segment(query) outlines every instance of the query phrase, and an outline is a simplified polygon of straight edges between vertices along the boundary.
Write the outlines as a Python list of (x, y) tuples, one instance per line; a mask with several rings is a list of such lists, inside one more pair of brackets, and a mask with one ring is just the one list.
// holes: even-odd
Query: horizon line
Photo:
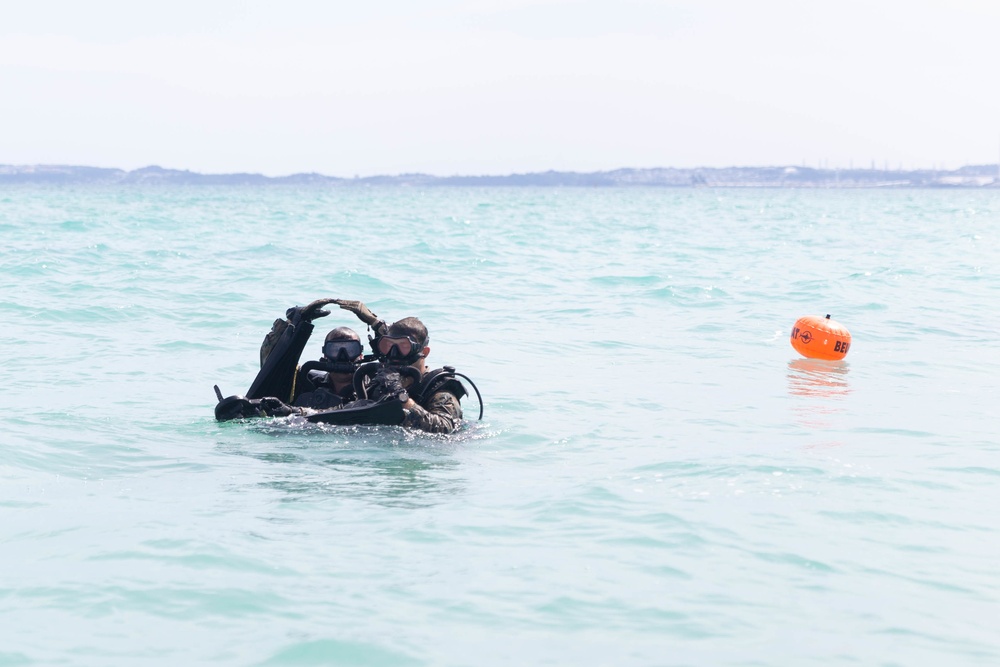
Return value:
[(205, 172), (169, 167), (152, 164), (132, 169), (76, 164), (42, 163), (26, 164), (0, 164), (0, 176), (37, 173), (36, 169), (54, 173), (63, 170), (82, 170), (130, 174), (159, 172), (209, 177), (253, 177), (274, 180), (290, 179), (297, 177), (321, 177), (325, 179), (348, 181), (387, 178), (427, 177), (438, 179), (468, 179), (526, 177), (558, 174), (588, 176), (626, 172), (650, 172), (663, 171), (684, 172), (750, 170), (802, 170), (818, 173), (856, 172), (863, 173), (946, 173), (974, 169), (995, 169), (1000, 179), (1000, 163), (967, 164), (951, 169), (933, 164), (929, 167), (906, 168), (900, 163), (893, 169), (886, 160), (880, 168), (873, 163), (868, 167), (845, 166), (812, 166), (800, 164), (745, 165), (682, 167), (667, 166), (645, 167), (620, 167), (587, 171), (554, 169), (500, 173), (453, 173), (445, 175), (416, 171), (347, 176), (333, 176), (316, 171), (299, 171), (272, 176), (252, 171)]

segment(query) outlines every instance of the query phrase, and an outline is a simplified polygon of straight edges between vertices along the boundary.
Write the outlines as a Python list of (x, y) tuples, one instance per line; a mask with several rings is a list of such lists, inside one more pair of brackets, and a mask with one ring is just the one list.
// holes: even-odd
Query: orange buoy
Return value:
[(790, 338), (792, 347), (805, 357), (817, 359), (832, 360), (841, 360), (847, 355), (851, 342), (851, 335), (845, 327), (830, 318), (829, 313), (825, 318), (814, 316), (803, 317), (796, 321), (793, 327)]

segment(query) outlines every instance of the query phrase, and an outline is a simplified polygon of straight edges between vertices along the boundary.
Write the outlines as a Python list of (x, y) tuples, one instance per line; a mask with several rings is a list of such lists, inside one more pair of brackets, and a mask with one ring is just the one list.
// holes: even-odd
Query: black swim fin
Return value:
[(348, 404), (344, 407), (321, 412), (307, 416), (307, 420), (313, 423), (320, 423), (340, 425), (398, 425), (402, 423), (404, 416), (403, 403), (396, 398), (388, 398), (375, 402), (364, 399)]
[(310, 322), (302, 320), (286, 327), (275, 344), (247, 393), (246, 397), (252, 399), (273, 396), (290, 403), (293, 399), (292, 392), (299, 359), (315, 326)]

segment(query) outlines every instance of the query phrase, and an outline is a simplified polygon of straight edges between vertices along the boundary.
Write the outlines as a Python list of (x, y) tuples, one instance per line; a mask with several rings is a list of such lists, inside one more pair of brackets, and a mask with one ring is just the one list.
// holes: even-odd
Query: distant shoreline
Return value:
[(586, 173), (553, 171), (495, 176), (435, 176), (424, 174), (409, 174), (343, 178), (313, 173), (303, 173), (274, 177), (251, 173), (209, 174), (151, 166), (130, 171), (111, 168), (53, 165), (0, 165), (0, 185), (30, 183), (60, 185), (275, 185), (354, 187), (375, 185), (437, 187), (442, 186), (577, 187), (705, 187), (862, 188), (908, 188), (913, 187), (962, 188), (1000, 187), (1000, 172), (997, 165), (967, 166), (952, 170), (818, 169), (792, 166), (764, 167), (621, 169)]

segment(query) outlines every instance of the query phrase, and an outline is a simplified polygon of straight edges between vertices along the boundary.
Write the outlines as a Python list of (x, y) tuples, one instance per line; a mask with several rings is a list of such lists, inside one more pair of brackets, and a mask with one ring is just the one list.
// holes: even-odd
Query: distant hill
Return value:
[(202, 174), (185, 170), (175, 170), (152, 166), (130, 171), (118, 169), (79, 166), (45, 165), (13, 166), (0, 164), (0, 183), (98, 184), (127, 184), (150, 185), (166, 184), (201, 185), (249, 185), (330, 183), (335, 184), (348, 182), (344, 179), (323, 176), (318, 174), (299, 174), (276, 178), (252, 173), (220, 174)]
[(815, 169), (804, 167), (744, 167), (684, 169), (672, 168), (624, 169), (586, 173), (553, 171), (495, 176), (435, 176), (424, 174), (409, 174), (346, 178), (333, 177), (315, 173), (304, 173), (275, 177), (249, 173), (209, 174), (151, 166), (131, 171), (110, 168), (52, 165), (0, 165), (0, 184), (25, 183), (68, 185), (296, 185), (350, 187), (379, 185), (396, 186), (513, 186), (611, 187), (634, 186), (659, 187), (787, 187), (810, 188), (935, 187), (1000, 187), (997, 165), (966, 166), (952, 171), (925, 170)]

